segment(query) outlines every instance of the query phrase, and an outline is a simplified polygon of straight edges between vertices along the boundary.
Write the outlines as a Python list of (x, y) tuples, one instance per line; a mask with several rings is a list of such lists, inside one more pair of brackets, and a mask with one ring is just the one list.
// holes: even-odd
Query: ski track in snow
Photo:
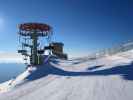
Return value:
[[(112, 68), (117, 68), (117, 66), (126, 66), (132, 64), (133, 58), (133, 51), (129, 51), (121, 53), (120, 53), (110, 56), (104, 56), (106, 57), (91, 60), (88, 58), (82, 58), (78, 59), (66, 60), (55, 59), (48, 64), (40, 67), (45, 67), (52, 66), (55, 68), (49, 67), (53, 71), (55, 70), (55, 72), (50, 72), (45, 75), (44, 77), (38, 78), (39, 79), (24, 82), (25, 78), (25, 77), (29, 75), (29, 73), (27, 74), (23, 74), (27, 72), (25, 72), (14, 80), (14, 87), (9, 91), (2, 93), (0, 93), (0, 100), (133, 100), (133, 94), (132, 96), (133, 88), (133, 78), (131, 79), (126, 79), (120, 74), (124, 74), (119, 72), (121, 72), (122, 71), (111, 72), (107, 70), (109, 69), (113, 69), (113, 71), (116, 71)], [(3, 88), (9, 87), (7, 86), (8, 82), (3, 84)], [(85, 75), (79, 72), (87, 72), (91, 74)], [(106, 74), (102, 72), (99, 72), (102, 70), (106, 70)], [(2, 87), (1, 83), (0, 87)], [(25, 82), (22, 84), (20, 83)], [(76, 74), (73, 73), (78, 73)]]

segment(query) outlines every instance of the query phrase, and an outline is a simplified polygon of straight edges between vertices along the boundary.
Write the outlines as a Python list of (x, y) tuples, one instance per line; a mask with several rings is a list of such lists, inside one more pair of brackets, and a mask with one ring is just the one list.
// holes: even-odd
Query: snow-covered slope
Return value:
[(42, 66), (38, 66), (38, 68), (33, 67), (29, 68), (23, 73), (14, 79), (0, 85), (0, 100), (133, 100), (133, 94), (132, 96), (133, 88), (133, 50), (132, 50), (125, 52), (116, 54), (111, 56), (107, 55), (107, 56), (101, 58), (91, 59), (88, 57), (76, 59), (66, 60), (55, 59), (51, 58), (49, 62), (44, 62), (46, 63)]

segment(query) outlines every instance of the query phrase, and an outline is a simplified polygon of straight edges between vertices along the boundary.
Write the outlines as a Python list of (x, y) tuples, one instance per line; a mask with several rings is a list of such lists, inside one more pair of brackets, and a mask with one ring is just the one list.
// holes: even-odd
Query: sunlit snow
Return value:
[(76, 59), (62, 60), (54, 58), (49, 58), (49, 62), (44, 62), (46, 63), (42, 66), (38, 66), (38, 68), (34, 67), (30, 67), (24, 72), (14, 79), (12, 79), (7, 82), (0, 84), (0, 100), (132, 100), (133, 98), (132, 91), (133, 93), (133, 52), (132, 50), (124, 52), (118, 53), (114, 55), (107, 55), (103, 57), (99, 58), (91, 59), (89, 57), (85, 57)]

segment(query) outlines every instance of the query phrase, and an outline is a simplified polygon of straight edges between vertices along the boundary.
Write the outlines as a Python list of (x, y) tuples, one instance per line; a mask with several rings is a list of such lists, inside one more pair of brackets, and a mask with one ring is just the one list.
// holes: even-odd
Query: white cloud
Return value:
[(0, 63), (24, 63), (23, 58), (20, 54), (15, 53), (5, 52), (0, 51)]

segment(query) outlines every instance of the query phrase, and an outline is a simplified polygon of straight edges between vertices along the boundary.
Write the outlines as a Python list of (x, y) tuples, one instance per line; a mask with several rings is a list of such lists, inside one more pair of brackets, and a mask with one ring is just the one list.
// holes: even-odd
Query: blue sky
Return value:
[(87, 53), (96, 51), (105, 48), (111, 47), (127, 41), (129, 40), (133, 40), (133, 31), (132, 27), (133, 19), (133, 13), (132, 2), (128, 0), (0, 0), (0, 51), (7, 51), (15, 52), (17, 49), (18, 42), (17, 41), (18, 24), (26, 22), (39, 22), (46, 23), (52, 26), (54, 30), (54, 34), (53, 39), (56, 41), (60, 41), (64, 42), (65, 46), (65, 50), (68, 54), (79, 55), (83, 55)]

